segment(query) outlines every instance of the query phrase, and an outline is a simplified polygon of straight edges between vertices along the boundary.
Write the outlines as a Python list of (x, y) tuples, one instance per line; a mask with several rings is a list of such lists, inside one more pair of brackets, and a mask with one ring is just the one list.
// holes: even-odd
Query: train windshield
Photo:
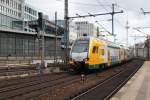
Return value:
[(89, 40), (79, 40), (75, 42), (73, 47), (72, 50), (73, 53), (77, 53), (88, 52), (89, 44)]

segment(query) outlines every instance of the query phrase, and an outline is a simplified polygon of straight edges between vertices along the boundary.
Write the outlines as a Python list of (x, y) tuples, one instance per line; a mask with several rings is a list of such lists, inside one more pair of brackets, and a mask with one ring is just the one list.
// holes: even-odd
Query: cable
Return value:
[(101, 7), (107, 11), (108, 11), (101, 3), (99, 0), (96, 0)]
[[(68, 2), (71, 4), (75, 4), (87, 6), (98, 6), (100, 5), (94, 4), (92, 4), (80, 2)], [(64, 1), (58, 0), (56, 1), (62, 2)], [(109, 5), (102, 5), (105, 6), (111, 6)]]
[(124, 7), (121, 5), (122, 6), (118, 5), (117, 4), (118, 7), (123, 9), (127, 11), (125, 12), (131, 11), (135, 11), (133, 12), (140, 13), (137, 11), (132, 9), (128, 9)]
[[(106, 9), (102, 4), (101, 6), (101, 2), (99, 0), (95, 0), (100, 4), (101, 7), (102, 5), (102, 8), (109, 12), (108, 9)], [(114, 18), (122, 27), (126, 27), (124, 25), (119, 22), (121, 21), (119, 21), (115, 18)]]
[[(98, 6), (100, 5), (94, 4), (90, 4), (78, 2), (68, 2), (74, 4), (78, 4), (86, 6)], [(109, 5), (102, 5), (105, 6), (111, 6)]]

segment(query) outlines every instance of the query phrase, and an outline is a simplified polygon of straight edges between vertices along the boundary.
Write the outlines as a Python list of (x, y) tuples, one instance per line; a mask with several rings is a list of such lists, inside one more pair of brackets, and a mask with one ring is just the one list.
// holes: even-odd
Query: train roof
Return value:
[(108, 47), (114, 48), (118, 48), (129, 49), (127, 47), (120, 45), (110, 41), (103, 38), (99, 38), (91, 36), (84, 36), (77, 39), (78, 40), (82, 40), (80, 39), (88, 40), (95, 39), (100, 40), (106, 43)]

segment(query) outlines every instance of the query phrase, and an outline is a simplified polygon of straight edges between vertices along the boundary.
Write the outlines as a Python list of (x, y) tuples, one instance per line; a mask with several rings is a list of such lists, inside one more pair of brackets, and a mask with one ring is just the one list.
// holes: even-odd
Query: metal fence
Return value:
[[(5, 60), (9, 61), (12, 60), (20, 60), (29, 61), (36, 60), (40, 59), (40, 55), (39, 50), (40, 47), (39, 42), (36, 36), (35, 35), (23, 34), (14, 33), (8, 32), (0, 32), (0, 61)], [(49, 60), (54, 59), (55, 55), (57, 59), (61, 59), (63, 60), (64, 55), (64, 51), (61, 49), (60, 38), (58, 38), (57, 43), (57, 51), (55, 51), (55, 38), (53, 37), (45, 37), (45, 43), (44, 48), (45, 46), (45, 58), (46, 60), (51, 59)]]

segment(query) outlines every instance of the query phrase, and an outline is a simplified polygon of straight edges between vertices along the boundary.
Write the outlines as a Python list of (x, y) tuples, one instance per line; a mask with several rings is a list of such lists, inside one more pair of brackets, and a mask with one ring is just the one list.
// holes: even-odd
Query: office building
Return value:
[(17, 21), (22, 21), (23, 19), (23, 10), (24, 0), (0, 0), (0, 27), (4, 28), (8, 28), (13, 29), (13, 26), (17, 26), (21, 28), (22, 27), (18, 25), (21, 23), (14, 23)]
[(28, 23), (26, 21), (36, 20), (38, 17), (38, 12), (35, 8), (30, 5), (25, 3), (25, 0), (0, 0), (0, 28), (3, 29), (5, 28), (6, 29), (24, 30), (27, 31), (29, 30), (28, 25), (27, 27)]
[(96, 36), (96, 28), (93, 23), (89, 23), (88, 21), (77, 21), (79, 22), (75, 22), (76, 31), (77, 33), (77, 37), (80, 37), (84, 35), (91, 36)]

